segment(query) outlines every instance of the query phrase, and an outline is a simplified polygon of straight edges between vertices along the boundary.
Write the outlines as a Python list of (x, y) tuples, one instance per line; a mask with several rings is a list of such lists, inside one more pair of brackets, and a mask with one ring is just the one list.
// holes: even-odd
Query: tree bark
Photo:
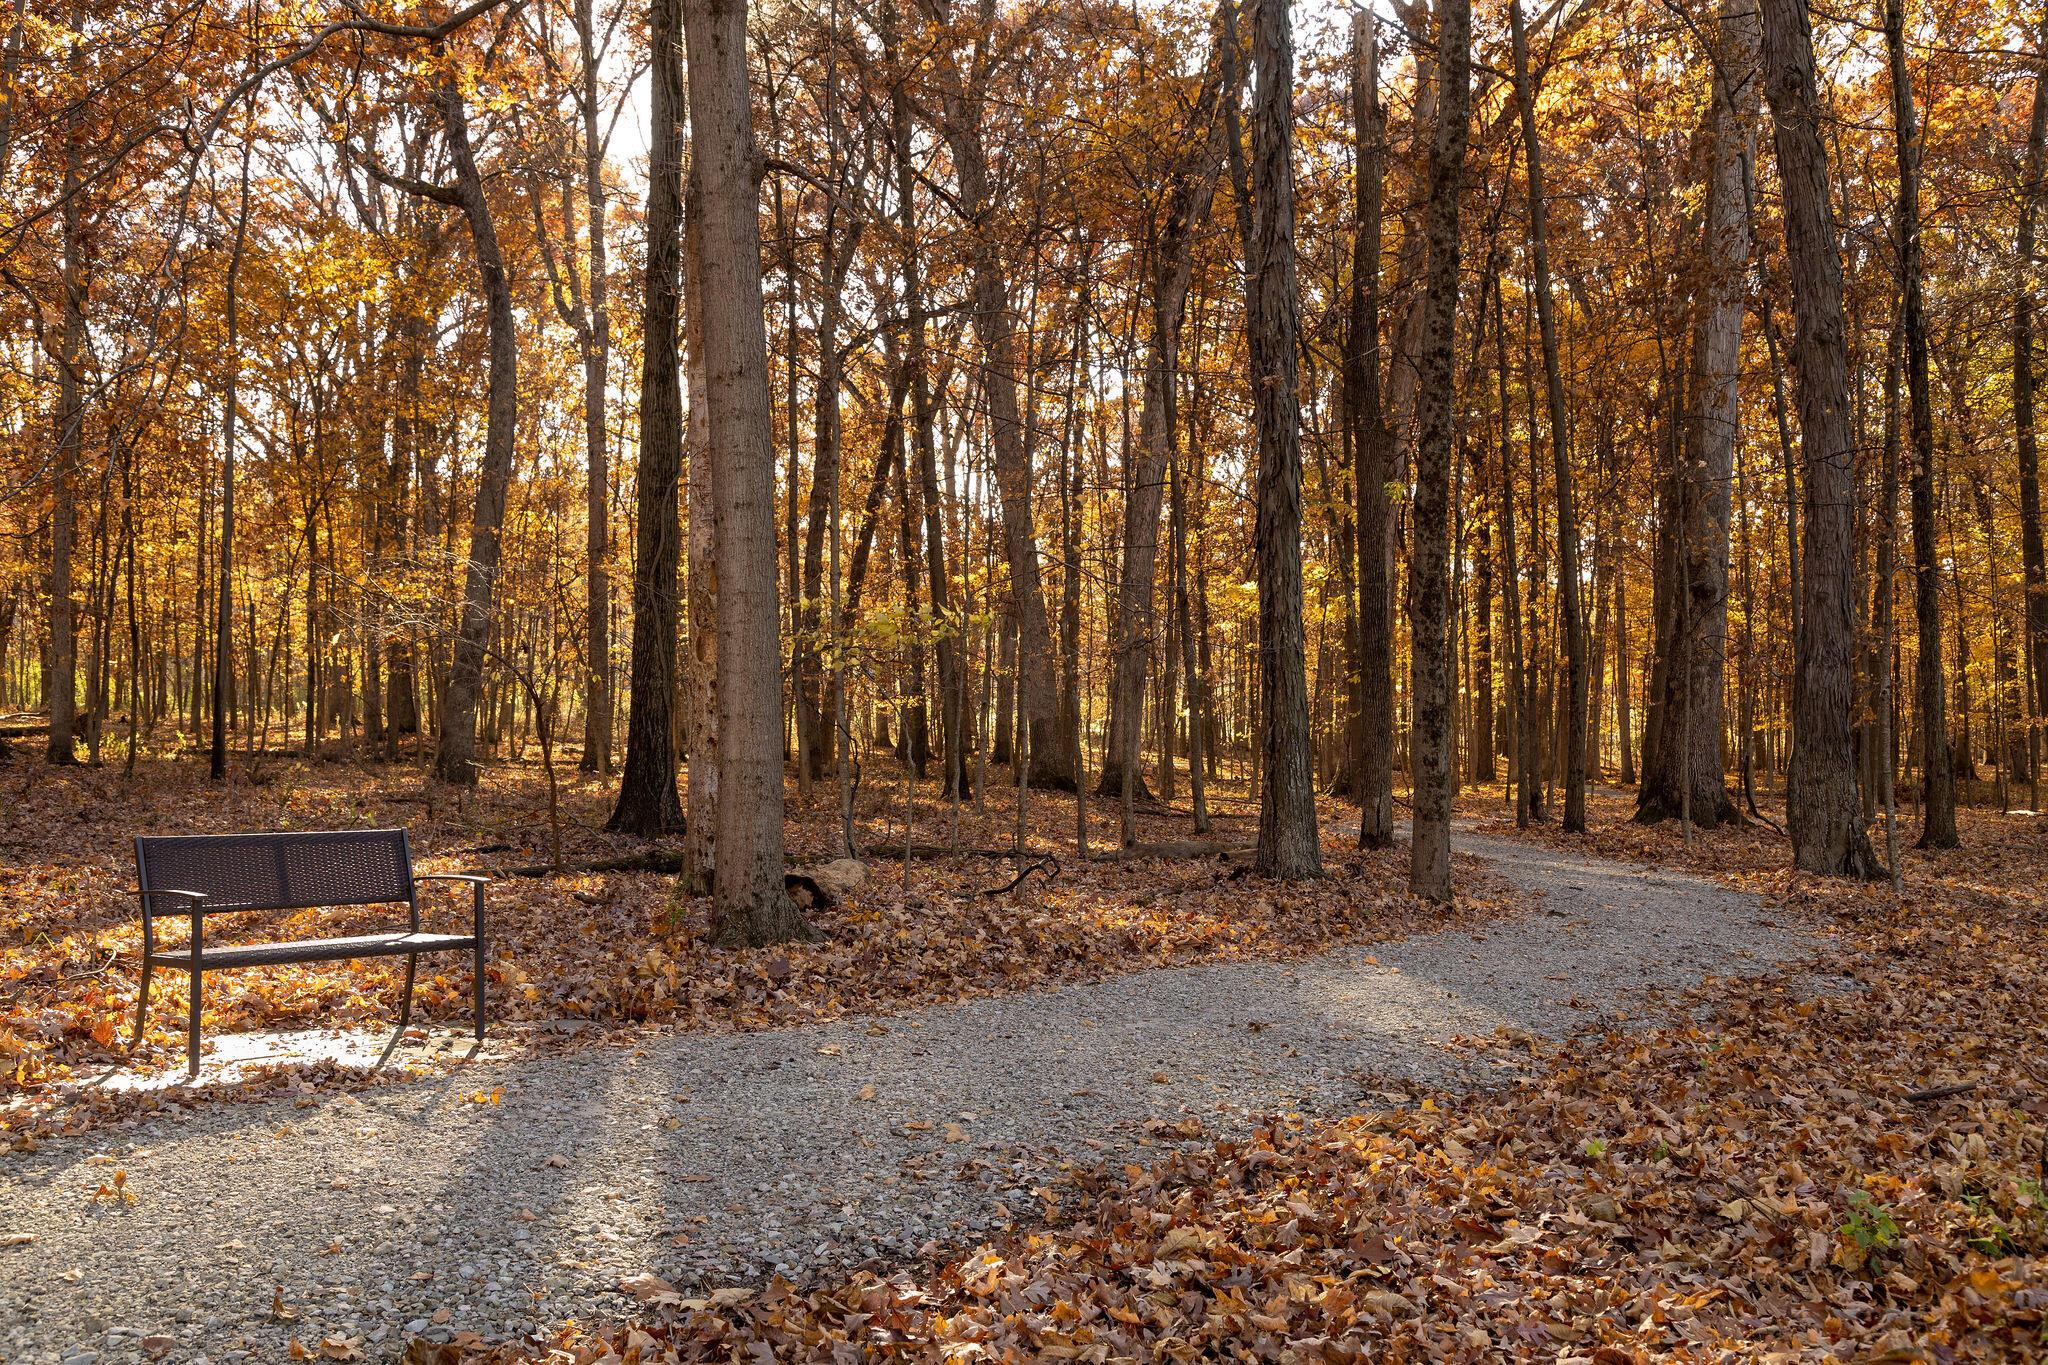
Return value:
[(1444, 0), (1438, 7), (1438, 68), (1440, 87), (1427, 172), (1425, 314), (1417, 371), (1414, 518), (1408, 605), (1411, 637), (1412, 768), (1414, 788), (1410, 886), (1415, 895), (1446, 903), (1452, 898), (1449, 833), (1453, 739), (1449, 639), (1449, 516), (1454, 404), (1453, 347), (1459, 284), (1459, 210), (1469, 132), (1470, 0)]
[(1582, 618), (1577, 521), (1570, 450), (1570, 420), (1566, 405), (1554, 312), (1548, 252), (1547, 207), (1544, 198), (1540, 139), (1537, 134), (1525, 31), (1519, 0), (1509, 0), (1516, 94), (1526, 161), (1531, 262), (1545, 373), (1558, 516), (1557, 533), (1560, 628), (1566, 660), (1565, 794), (1562, 827), (1568, 832), (1585, 832), (1586, 739), (1588, 686), (1585, 631)]
[(1221, 66), (1220, 55), (1213, 59), (1184, 137), (1190, 149), (1169, 172), (1165, 220), (1152, 243), (1148, 341), (1135, 466), (1127, 483), (1124, 502), (1124, 541), (1118, 592), (1119, 639), (1111, 704), (1109, 753), (1097, 791), (1104, 796), (1121, 795), (1127, 773), (1135, 794), (1144, 795), (1139, 742), (1146, 665), (1154, 634), (1158, 533), (1167, 469), (1179, 429), (1176, 405), (1182, 325), (1193, 272), (1193, 247), (1208, 214), (1223, 161), (1224, 122), (1217, 116)]
[(502, 528), (516, 452), (517, 346), (514, 304), (492, 213), (472, 150), (466, 101), (452, 72), (444, 77), (441, 94), (444, 129), (454, 173), (454, 201), (464, 213), (470, 230), (487, 311), (489, 351), (484, 452), (475, 499), (462, 605), (442, 714), (441, 741), (435, 758), (435, 774), (440, 780), (465, 786), (477, 783), (476, 724), (484, 658), (495, 615)]
[[(672, 833), (685, 825), (677, 793), (674, 718), (676, 703), (677, 577), (681, 549), (679, 498), (684, 438), (679, 346), (683, 212), (684, 99), (680, 0), (650, 0), (650, 180), (646, 210), (646, 254), (632, 626), (627, 749), (619, 797), (607, 828), (650, 838)], [(691, 750), (693, 776), (698, 755)]]
[(1797, 369), (1804, 485), (1802, 647), (1795, 663), (1793, 748), (1787, 816), (1797, 869), (1827, 875), (1873, 877), (1878, 871), (1861, 814), (1851, 740), (1853, 665), (1853, 533), (1855, 498), (1840, 257), (1824, 147), (1809, 20), (1804, 0), (1762, 0), (1765, 93), (1772, 110), (1795, 315), (1793, 358)]
[[(86, 339), (84, 308), (88, 287), (85, 271), (81, 170), (85, 133), (83, 102), (72, 102), (66, 115), (61, 224), (61, 322), (55, 361), (57, 397), (52, 417), (53, 463), (49, 590), (49, 665), (45, 692), (49, 721), (46, 755), (47, 763), (67, 766), (76, 763), (77, 652), (73, 578), (73, 551), (76, 532), (76, 480), (82, 448), (85, 411), (80, 378)], [(75, 77), (81, 64), (78, 32), (83, 16), (75, 4), (71, 11), (72, 40), (69, 61)], [(194, 726), (197, 730), (198, 661), (194, 655)]]
[(588, 243), (588, 321), (582, 338), (585, 387), (583, 409), (586, 457), (586, 678), (584, 749), (578, 765), (585, 772), (611, 772), (613, 764), (614, 711), (610, 665), (609, 476), (606, 420), (610, 335), (608, 289), (607, 202), (603, 176), (603, 144), (599, 124), (598, 58), (592, 0), (577, 0), (574, 11), (581, 61), (579, 100), (583, 142), (583, 172)]
[(759, 945), (815, 935), (784, 889), (784, 835), (775, 470), (760, 262), (758, 187), (761, 164), (754, 140), (749, 102), (745, 0), (687, 0), (684, 6), (696, 197), (702, 208), (699, 265), (705, 288), (691, 308), (701, 313), (717, 543), (719, 793), (715, 828), (714, 937), (723, 946)]
[(1255, 553), (1257, 564), (1262, 762), (1256, 871), (1269, 877), (1298, 878), (1321, 875), (1321, 859), (1314, 796), (1305, 653), (1301, 548), (1301, 458), (1297, 379), (1298, 310), (1292, 146), (1293, 39), (1289, 9), (1284, 0), (1260, 0), (1253, 16), (1252, 67), (1255, 89), (1250, 172), (1254, 221), (1252, 258), (1247, 264), (1251, 374), (1258, 453)]
[(1670, 591), (1667, 657), (1659, 661), (1658, 744), (1644, 755), (1644, 781), (1638, 794), (1637, 819), (1646, 822), (1678, 817), (1684, 807), (1694, 823), (1709, 830), (1739, 817), (1726, 786), (1722, 752), (1730, 561), (1731, 492), (1740, 419), (1738, 393), (1744, 285), (1752, 252), (1745, 188), (1745, 164), (1759, 103), (1757, 68), (1760, 35), (1750, 0), (1723, 0), (1711, 67), (1712, 96), (1701, 134), (1706, 192), (1702, 245), (1702, 283), (1692, 338), (1690, 412), (1684, 439), (1689, 451), (1670, 483), (1675, 556), (1683, 556)]
[(1377, 31), (1374, 15), (1368, 8), (1353, 15), (1351, 94), (1355, 162), (1352, 253), (1344, 380), (1355, 462), (1354, 485), (1357, 531), (1358, 653), (1356, 685), (1363, 741), (1357, 778), (1360, 800), (1359, 848), (1385, 848), (1393, 843), (1394, 708), (1392, 590), (1395, 546), (1390, 514), (1395, 438), (1386, 421), (1381, 388), (1380, 311), (1381, 222), (1385, 166), (1384, 119), (1379, 100)]
[[(2048, 142), (2048, 56), (2036, 67), (2029, 130), (2023, 166), (2015, 256), (2012, 387), (2018, 468), (2027, 651), (2031, 663), (2033, 716), (2048, 717), (2048, 550), (2044, 552), (2033, 358), (2037, 299), (2036, 239)], [(2041, 759), (2038, 732), (2030, 732), (2029, 770), (2037, 775)], [(2037, 41), (2037, 51), (2048, 52), (2048, 16), (2044, 16)]]
[(1916, 687), (1923, 739), (1923, 795), (1920, 849), (1957, 848), (1954, 765), (1950, 760), (1945, 685), (1942, 664), (1941, 570), (1935, 539), (1933, 472), (1934, 448), (1923, 280), (1924, 267), (1918, 199), (1921, 144), (1906, 53), (1902, 0), (1886, 0), (1884, 25), (1891, 83), (1898, 183), (1895, 227), (1901, 287), (1900, 323), (1902, 330), (1910, 434), (1914, 457), (1910, 489), (1918, 649)]

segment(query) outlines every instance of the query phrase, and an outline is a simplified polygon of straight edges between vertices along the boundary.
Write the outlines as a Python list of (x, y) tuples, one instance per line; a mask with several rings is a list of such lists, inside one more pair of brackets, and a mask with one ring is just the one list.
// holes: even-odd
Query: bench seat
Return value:
[[(201, 970), (320, 961), (342, 960), (365, 957), (473, 949), (477, 943), (476, 936), (414, 932), (395, 932), (368, 935), (259, 944), (203, 947), (198, 960)], [(193, 963), (189, 952), (159, 951), (150, 955), (151, 965), (187, 971)]]

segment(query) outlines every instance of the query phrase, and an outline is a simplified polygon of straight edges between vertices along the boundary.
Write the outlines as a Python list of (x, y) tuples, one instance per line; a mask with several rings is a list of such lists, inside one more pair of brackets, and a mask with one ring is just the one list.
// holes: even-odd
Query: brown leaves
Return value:
[[(1484, 878), (1466, 877), (1476, 892), (1449, 913), (1410, 900), (1398, 856), (1329, 849), (1330, 878), (1277, 895), (1227, 879), (1232, 865), (1213, 857), (1060, 860), (1059, 874), (998, 898), (979, 894), (1006, 860), (966, 854), (917, 858), (908, 898), (897, 866), (843, 887), (837, 907), (811, 912), (823, 941), (747, 952), (711, 946), (708, 900), (671, 899), (674, 878), (657, 872), (500, 879), (489, 889), (490, 1011), (500, 1040), (527, 1024), (574, 1020), (594, 1025), (575, 1040), (549, 1034), (537, 1044), (568, 1047), (647, 1025), (700, 1029), (752, 1029), (820, 1021), (1200, 960), (1293, 954), (1492, 914)], [(147, 763), (133, 784), (87, 772), (41, 782), (15, 826), (34, 848), (1, 911), (0, 1096), (24, 1102), (0, 1111), (0, 1132), (87, 1127), (114, 1108), (163, 1101), (73, 1096), (52, 1112), (56, 1087), (78, 1066), (120, 1063), (135, 1005), (141, 927), (131, 892), (133, 834), (404, 823), (422, 865), (446, 870), (534, 860), (517, 840), (539, 838), (541, 787), (530, 771), (493, 768), (474, 797), (459, 806), (421, 807), (411, 771), (293, 764), (269, 787), (237, 790), (233, 806), (187, 762)], [(386, 1024), (404, 968), (388, 959), (250, 969), (208, 978), (203, 1029), (209, 1038), (255, 1029)], [(216, 917), (207, 930), (221, 941), (310, 937), (387, 928), (404, 909), (369, 909)], [(613, 791), (603, 779), (576, 779), (563, 793), (570, 859), (615, 856), (642, 846), (601, 833)], [(183, 976), (159, 972), (137, 1064), (170, 1068), (183, 1063)], [(421, 975), (414, 1021), (466, 1021), (470, 1000), (467, 967), (451, 957)], [(1014, 836), (1013, 792), (993, 790), (982, 813), (962, 808), (962, 847), (1007, 847)], [(836, 841), (836, 807), (791, 808), (791, 860), (822, 865)], [(869, 845), (900, 838), (900, 789), (864, 791), (856, 822)], [(1031, 848), (1071, 849), (1072, 805), (1036, 796), (1029, 804)], [(1115, 847), (1114, 803), (1100, 803), (1093, 848)], [(1144, 837), (1187, 832), (1185, 818), (1145, 815)], [(461, 914), (430, 896), (422, 911), (431, 929)], [(939, 810), (929, 786), (919, 800)], [(77, 818), (104, 809), (119, 818)]]
[[(1507, 1091), (1471, 1097), (1425, 1092), (1403, 1106), (1333, 1121), (1275, 1121), (1253, 1136), (1184, 1150), (1149, 1168), (1076, 1172), (1042, 1228), (886, 1278), (867, 1273), (802, 1291), (777, 1280), (747, 1302), (689, 1301), (605, 1332), (564, 1331), (554, 1358), (590, 1364), (635, 1343), (643, 1362), (976, 1353), (988, 1359), (1576, 1359), (1602, 1365), (1657, 1359), (2038, 1359), (2048, 1335), (2048, 1223), (2041, 1180), (2048, 1100), (2034, 1059), (2048, 1053), (2048, 961), (2039, 950), (2048, 921), (2038, 867), (2010, 849), (2039, 842), (2048, 823), (1970, 821), (1976, 849), (1918, 868), (1915, 904), (1895, 909), (1881, 888), (1835, 883), (1800, 887), (1805, 901), (1836, 924), (1846, 990), (1794, 973), (1704, 986), (1630, 1032), (1595, 1030), (1562, 1044), (1525, 1035), (1484, 1040), (1528, 1054), (1531, 1074)], [(1904, 1096), (1962, 1075), (1979, 1088), (1916, 1104)], [(502, 1363), (543, 1357), (509, 1345), (473, 1358)], [(1676, 830), (1649, 832), (1646, 851), (1677, 850)]]

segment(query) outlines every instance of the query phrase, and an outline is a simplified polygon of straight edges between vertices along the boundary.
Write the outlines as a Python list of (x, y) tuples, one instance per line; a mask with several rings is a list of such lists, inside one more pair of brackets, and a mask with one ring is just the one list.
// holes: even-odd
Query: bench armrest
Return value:
[(152, 888), (136, 892), (142, 901), (145, 917), (152, 915), (151, 902), (155, 897), (166, 897), (179, 898), (185, 902), (179, 912), (200, 910), (208, 899), (206, 894), (189, 890), (166, 888)]
[(451, 882), (468, 884), (473, 889), (474, 935), (481, 940), (483, 932), (484, 889), (491, 879), (481, 874), (459, 873), (415, 873), (413, 879), (415, 883), (428, 882)]

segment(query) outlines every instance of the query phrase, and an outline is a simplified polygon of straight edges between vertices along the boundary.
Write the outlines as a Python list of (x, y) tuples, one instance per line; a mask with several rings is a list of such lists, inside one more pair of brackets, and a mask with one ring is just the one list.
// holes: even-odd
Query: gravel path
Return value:
[[(1471, 931), (1449, 931), (1287, 962), (1245, 962), (1151, 971), (1051, 992), (965, 1002), (893, 1018), (739, 1035), (669, 1035), (640, 1050), (592, 1049), (557, 1058), (472, 1066), (458, 1077), (304, 1100), (214, 1107), (0, 1159), (0, 1362), (283, 1361), (289, 1341), (358, 1340), (364, 1359), (392, 1358), (408, 1333), (494, 1335), (627, 1309), (619, 1280), (652, 1271), (683, 1287), (806, 1273), (972, 1238), (1012, 1216), (1032, 1220), (1061, 1160), (1144, 1159), (1177, 1140), (1169, 1128), (1193, 1117), (1211, 1137), (1278, 1109), (1337, 1110), (1381, 1077), (1471, 1085), (1491, 1063), (1444, 1050), (1441, 1041), (1506, 1025), (1557, 1035), (1638, 989), (1763, 968), (1812, 946), (1751, 899), (1700, 881), (1468, 834), (1459, 840), (1521, 888), (1546, 892), (1539, 909)], [(90, 1200), (118, 1166), (134, 1201)]]

